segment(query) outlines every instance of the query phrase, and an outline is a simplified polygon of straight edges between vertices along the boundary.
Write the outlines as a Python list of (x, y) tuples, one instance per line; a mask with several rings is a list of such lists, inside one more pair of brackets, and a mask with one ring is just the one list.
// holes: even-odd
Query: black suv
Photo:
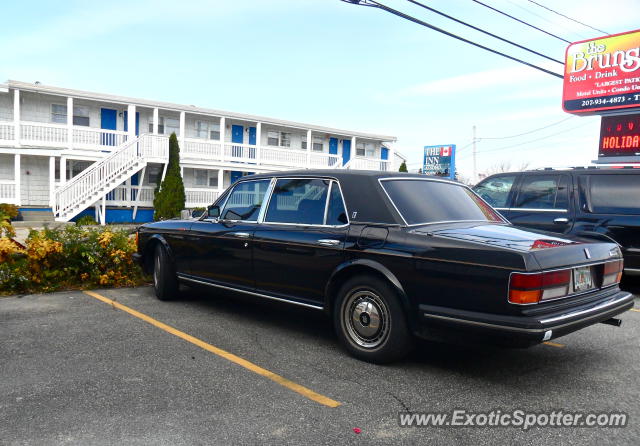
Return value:
[(563, 170), (548, 169), (511, 173), (494, 174), (479, 183), (472, 189), (515, 225), (565, 234), (572, 234), (617, 242), (622, 248), (625, 261), (625, 273), (629, 275), (640, 275), (640, 168), (630, 167), (618, 168), (591, 167)]

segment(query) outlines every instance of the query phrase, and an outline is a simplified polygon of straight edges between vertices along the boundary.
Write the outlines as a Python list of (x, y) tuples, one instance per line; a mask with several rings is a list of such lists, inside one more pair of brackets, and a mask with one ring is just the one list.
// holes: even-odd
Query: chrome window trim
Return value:
[(536, 212), (554, 212), (567, 213), (569, 209), (561, 209), (539, 208), (521, 208), (511, 207), (513, 208), (508, 208), (505, 210), (514, 211)]
[[(340, 183), (337, 179), (329, 177), (315, 177), (311, 176), (307, 177), (284, 177), (272, 176), (273, 187), (269, 190), (270, 194), (264, 210), (263, 220), (256, 222), (259, 224), (295, 226), (299, 226), (311, 228), (342, 228), (347, 227), (351, 224)], [(326, 180), (330, 181), (325, 206), (324, 224), (309, 224), (285, 222), (279, 222), (267, 221), (264, 219), (266, 216), (266, 211), (275, 191), (275, 185), (280, 179), (285, 180), (299, 179), (310, 180)], [(329, 194), (333, 183), (337, 183), (341, 196), (343, 205), (347, 219), (347, 223), (340, 225), (326, 225), (326, 219), (329, 199), (330, 195)]]
[[(384, 178), (378, 178), (379, 185), (404, 223), (404, 227), (411, 227), (435, 224), (448, 223), (474, 222), (495, 223), (489, 220), (466, 220), (444, 221), (428, 222), (409, 225), (384, 187), (382, 183), (384, 181), (403, 180), (437, 182), (448, 183), (460, 187), (465, 188), (471, 192), (475, 196), (492, 209), (495, 210), (494, 208), (468, 186), (454, 181), (431, 178), (400, 177), (399, 177), (388, 177)], [(495, 213), (501, 218), (503, 223), (510, 224), (499, 212)]]
[(328, 209), (329, 205), (334, 181), (330, 181), (329, 186), (327, 192), (327, 198), (326, 198), (324, 211), (323, 218), (323, 225), (326, 225), (327, 221)]
[[(567, 266), (531, 272), (522, 272), (514, 271), (510, 272), (507, 290), (507, 302), (513, 305), (524, 306), (537, 305), (544, 302), (549, 302), (578, 296), (607, 289), (620, 284), (617, 282), (606, 286), (602, 286), (577, 293), (574, 293), (559, 297), (541, 300), (539, 302), (531, 303), (515, 303), (509, 301), (509, 294), (511, 279), (513, 274), (527, 275), (531, 275), (557, 271), (566, 270), (572, 270), (580, 267), (593, 266), (602, 264), (615, 262), (623, 260), (622, 258), (615, 258), (613, 259), (601, 260), (588, 263), (575, 265), (567, 267)], [(573, 274), (572, 272), (570, 283), (573, 289)]]

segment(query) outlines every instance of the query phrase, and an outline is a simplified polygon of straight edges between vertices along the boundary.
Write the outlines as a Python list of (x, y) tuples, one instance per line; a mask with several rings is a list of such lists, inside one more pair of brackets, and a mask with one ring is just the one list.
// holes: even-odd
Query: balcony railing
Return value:
[(390, 163), (388, 160), (374, 159), (369, 158), (355, 157), (350, 160), (344, 167), (348, 169), (359, 170), (371, 170), (386, 171), (390, 170)]
[(16, 181), (6, 180), (0, 180), (0, 203), (18, 204), (19, 202), (18, 198), (20, 198), (16, 196)]
[[(106, 203), (110, 206), (117, 206), (130, 207), (136, 205), (145, 207), (149, 207), (153, 206), (155, 186), (147, 186), (123, 185), (117, 187), (106, 195)], [(207, 188), (185, 188), (185, 194), (186, 198), (185, 207), (190, 208), (201, 207), (205, 207), (212, 204), (218, 197), (220, 193), (219, 189)]]

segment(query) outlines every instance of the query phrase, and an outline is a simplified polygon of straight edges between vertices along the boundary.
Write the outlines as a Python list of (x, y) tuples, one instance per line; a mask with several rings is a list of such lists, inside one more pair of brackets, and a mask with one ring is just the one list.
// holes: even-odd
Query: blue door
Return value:
[[(117, 110), (102, 108), (101, 111), (101, 128), (107, 130), (117, 130)], [(112, 146), (116, 145), (116, 139), (114, 134), (108, 133), (101, 133), (101, 145), (107, 145)]]
[(351, 144), (351, 140), (342, 140), (343, 144), (342, 156), (343, 160), (343, 165), (345, 165), (350, 159)]
[(250, 127), (249, 130), (249, 144), (252, 145), (256, 145), (257, 132), (255, 127)]
[[(237, 125), (232, 125), (232, 143), (243, 144), (243, 134), (244, 130), (243, 126)], [(237, 146), (233, 145), (231, 153), (232, 158), (241, 158), (243, 155), (243, 146)]]
[(381, 150), (381, 159), (384, 160), (388, 160), (389, 150), (388, 148), (384, 147), (382, 147)]
[(330, 154), (337, 155), (338, 153), (338, 139), (336, 138), (330, 138), (329, 143), (329, 152)]
[(232, 184), (243, 176), (243, 172), (239, 171), (232, 171), (230, 172), (231, 184)]
[[(135, 134), (137, 136), (139, 136), (139, 119), (140, 117), (139, 112), (136, 112), (136, 120), (135, 127), (136, 125)], [(124, 131), (127, 132), (128, 130), (128, 112), (124, 110)]]

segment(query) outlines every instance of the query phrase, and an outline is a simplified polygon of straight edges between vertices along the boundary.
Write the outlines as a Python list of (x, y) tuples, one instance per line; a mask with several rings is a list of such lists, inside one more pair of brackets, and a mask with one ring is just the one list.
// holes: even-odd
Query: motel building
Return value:
[(144, 222), (152, 220), (154, 191), (166, 173), (169, 135), (175, 132), (179, 140), (181, 168), (185, 187), (187, 208), (205, 207), (213, 203), (228, 186), (244, 175), (284, 170), (313, 168), (397, 171), (404, 158), (391, 147), (396, 137), (336, 129), (303, 123), (204, 108), (81, 91), (10, 80), (0, 86), (0, 202), (19, 205), (22, 216), (38, 215), (38, 220), (72, 221), (87, 213), (103, 224), (114, 222)]

